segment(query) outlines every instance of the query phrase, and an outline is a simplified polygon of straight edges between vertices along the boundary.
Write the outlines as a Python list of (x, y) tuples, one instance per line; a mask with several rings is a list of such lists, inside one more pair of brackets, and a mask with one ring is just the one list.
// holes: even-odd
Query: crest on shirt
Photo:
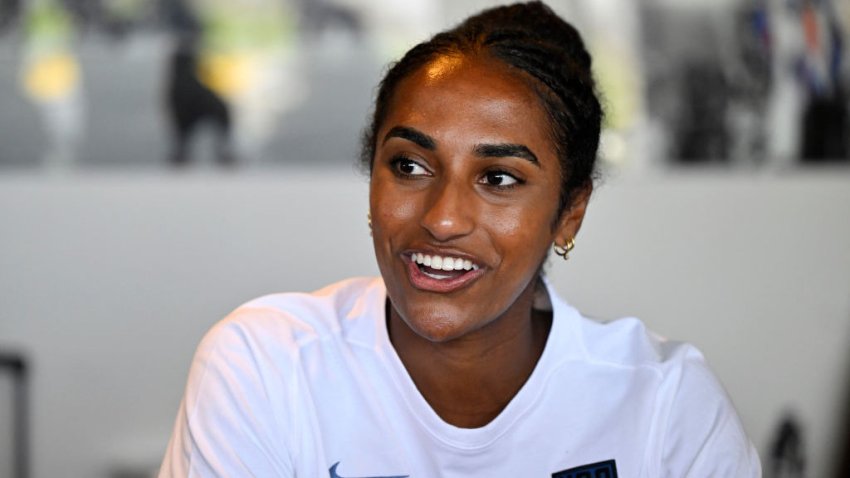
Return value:
[(615, 460), (609, 460), (580, 466), (553, 473), (552, 478), (618, 478)]

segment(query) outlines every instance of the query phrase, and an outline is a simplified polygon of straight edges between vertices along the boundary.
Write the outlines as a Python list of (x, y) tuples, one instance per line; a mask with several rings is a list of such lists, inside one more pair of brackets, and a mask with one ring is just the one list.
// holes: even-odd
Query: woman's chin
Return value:
[(469, 321), (465, 320), (465, 315), (460, 310), (453, 313), (449, 311), (438, 311), (430, 307), (422, 311), (411, 311), (405, 314), (399, 314), (404, 326), (414, 335), (429, 342), (440, 344), (449, 342), (462, 337), (470, 331)]

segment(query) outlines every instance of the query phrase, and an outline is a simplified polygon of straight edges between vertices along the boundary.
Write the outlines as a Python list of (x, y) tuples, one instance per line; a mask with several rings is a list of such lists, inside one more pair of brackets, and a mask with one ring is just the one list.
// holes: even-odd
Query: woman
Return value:
[(538, 1), (488, 10), (412, 49), (386, 73), (378, 94), (373, 120), (365, 135), (363, 159), (370, 172), (370, 221), (381, 279), (351, 279), (310, 294), (277, 294), (244, 304), (209, 332), (199, 347), (160, 476), (438, 477), (445, 476), (661, 477), (760, 476), (758, 460), (725, 393), (693, 347), (661, 341), (632, 318), (601, 325), (586, 319), (556, 296), (540, 275), (550, 247), (566, 259), (578, 232), (590, 194), (602, 115), (591, 74), (591, 60), (577, 32)]

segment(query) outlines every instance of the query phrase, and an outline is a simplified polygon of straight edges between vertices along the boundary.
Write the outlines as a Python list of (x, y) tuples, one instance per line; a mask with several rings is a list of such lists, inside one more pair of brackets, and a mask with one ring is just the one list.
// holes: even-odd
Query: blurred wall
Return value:
[[(273, 291), (310, 290), (347, 276), (377, 274), (366, 224), (366, 179), (342, 168), (279, 172), (271, 175), (191, 173), (181, 175), (73, 175), (65, 177), (6, 175), (0, 179), (0, 348), (25, 351), (33, 363), (33, 477), (106, 477), (119, 471), (156, 469), (170, 433), (193, 350), (206, 329), (242, 301)], [(845, 171), (814, 171), (785, 176), (702, 172), (698, 174), (611, 177), (597, 191), (570, 263), (552, 262), (549, 273), (559, 291), (588, 314), (605, 319), (635, 314), (664, 335), (694, 342), (703, 350), (733, 398), (755, 444), (764, 453), (779, 416), (791, 407), (802, 419), (810, 461), (809, 476), (826, 477), (850, 368), (850, 220), (850, 175)]]

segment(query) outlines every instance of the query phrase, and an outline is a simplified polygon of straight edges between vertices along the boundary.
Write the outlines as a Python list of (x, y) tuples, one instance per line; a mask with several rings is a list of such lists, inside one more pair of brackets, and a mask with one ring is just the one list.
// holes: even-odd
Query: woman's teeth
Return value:
[(476, 270), (480, 267), (468, 260), (457, 258), (434, 255), (427, 255), (419, 253), (413, 253), (411, 257), (416, 264), (426, 266), (433, 269), (447, 271)]

